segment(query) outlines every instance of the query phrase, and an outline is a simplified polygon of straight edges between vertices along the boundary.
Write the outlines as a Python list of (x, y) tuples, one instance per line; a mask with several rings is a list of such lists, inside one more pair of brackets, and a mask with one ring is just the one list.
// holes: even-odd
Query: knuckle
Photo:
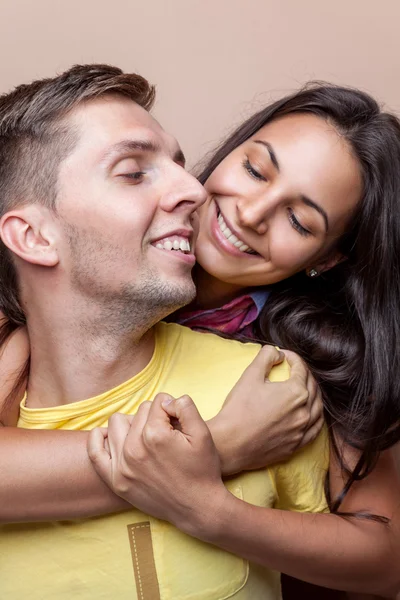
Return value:
[(123, 454), (123, 464), (127, 463), (131, 465), (132, 464), (139, 458), (140, 454), (139, 448), (135, 445), (130, 444), (124, 446), (122, 454)]
[(316, 402), (321, 401), (321, 395), (320, 390), (317, 384), (315, 383), (313, 384), (308, 386), (309, 396), (312, 402)]
[(305, 405), (307, 404), (309, 397), (308, 391), (304, 386), (299, 383), (296, 383), (292, 389), (292, 391), (295, 397), (294, 400), (294, 406), (300, 410)]
[(299, 448), (303, 445), (304, 436), (298, 431), (297, 432), (293, 437), (292, 440), (291, 448), (291, 452), (293, 452)]
[(164, 433), (158, 428), (148, 424), (143, 428), (143, 434), (144, 442), (148, 445), (153, 447), (162, 445), (164, 441), (165, 437)]
[(177, 401), (178, 405), (182, 408), (186, 407), (192, 404), (192, 400), (190, 396), (186, 394), (177, 399)]
[(266, 344), (261, 348), (260, 352), (268, 356), (275, 353), (278, 354), (278, 352), (274, 346), (270, 344)]
[(138, 415), (149, 410), (149, 409), (151, 405), (151, 401), (146, 400), (141, 403), (138, 409), (136, 414), (138, 414)]
[(189, 408), (193, 405), (193, 401), (189, 395), (184, 395), (176, 399), (176, 406), (179, 412), (183, 412), (183, 411), (188, 409)]
[(307, 408), (303, 408), (299, 410), (298, 409), (295, 421), (295, 425), (297, 429), (302, 430), (306, 429), (309, 422), (310, 417), (310, 413), (308, 409)]
[(114, 478), (112, 484), (112, 488), (115, 493), (122, 496), (128, 493), (130, 486), (129, 484), (133, 482), (134, 478), (131, 473), (124, 469), (125, 470), (121, 470), (120, 476)]
[(119, 421), (120, 415), (119, 413), (114, 413), (109, 417), (108, 422), (108, 426), (112, 426), (113, 425)]
[(121, 469), (126, 469), (128, 470), (136, 464), (143, 462), (145, 460), (146, 454), (142, 444), (131, 444), (125, 446), (123, 450), (123, 460), (121, 460)]
[(274, 346), (270, 346), (267, 346), (268, 350), (268, 354), (267, 355), (270, 360), (274, 362), (279, 360), (281, 356), (281, 352)]
[(210, 433), (207, 427), (205, 427), (202, 431), (198, 432), (198, 440), (200, 444), (205, 446), (212, 445), (212, 438)]
[(123, 462), (119, 467), (118, 475), (115, 478), (115, 484), (118, 485), (122, 485), (124, 484), (124, 480), (128, 479), (132, 480), (134, 476), (133, 465), (128, 465), (127, 463)]
[(321, 418), (323, 416), (324, 410), (324, 406), (322, 400), (318, 401), (319, 402), (314, 403), (313, 412), (316, 416), (317, 418)]
[(273, 362), (278, 358), (279, 354), (275, 347), (271, 345), (264, 345), (259, 352), (248, 368), (251, 368), (260, 370), (265, 368), (265, 363)]
[(308, 440), (306, 441), (310, 442), (314, 441), (317, 437), (321, 429), (322, 425), (322, 422), (320, 426), (314, 427), (309, 430)]
[(87, 452), (90, 459), (93, 463), (97, 463), (99, 459), (99, 455), (96, 449), (93, 448), (89, 445), (87, 448)]
[(168, 394), (164, 392), (161, 392), (155, 395), (154, 400), (161, 401), (167, 399), (169, 399), (171, 396)]

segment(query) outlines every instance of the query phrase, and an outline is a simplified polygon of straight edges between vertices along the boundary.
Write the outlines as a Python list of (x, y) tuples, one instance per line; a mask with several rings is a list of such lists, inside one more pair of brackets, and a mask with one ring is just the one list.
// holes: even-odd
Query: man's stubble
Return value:
[(71, 261), (71, 286), (88, 309), (92, 305), (93, 311), (85, 310), (86, 314), (92, 316), (82, 321), (82, 325), (88, 329), (101, 327), (103, 332), (115, 335), (126, 332), (144, 332), (171, 313), (192, 301), (195, 295), (195, 287), (189, 271), (186, 278), (182, 277), (177, 281), (168, 280), (140, 254), (132, 256), (132, 281), (118, 283), (113, 280), (113, 272), (122, 259), (126, 264), (127, 258), (122, 247), (114, 245), (107, 240), (100, 238), (98, 232), (91, 228), (78, 228), (63, 221), (63, 224), (68, 238)]

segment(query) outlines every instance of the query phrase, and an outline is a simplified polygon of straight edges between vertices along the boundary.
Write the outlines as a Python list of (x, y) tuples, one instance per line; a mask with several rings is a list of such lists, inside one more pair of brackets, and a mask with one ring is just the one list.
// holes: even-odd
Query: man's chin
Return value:
[(169, 314), (191, 303), (194, 299), (196, 295), (196, 289), (194, 283), (191, 281), (190, 283), (186, 283), (186, 285), (176, 286), (166, 286), (165, 292), (168, 288), (168, 293), (166, 293), (163, 299), (163, 303)]
[(135, 310), (142, 320), (148, 320), (154, 322), (162, 319), (191, 302), (195, 298), (196, 292), (195, 285), (189, 273), (186, 277), (169, 277), (165, 274), (161, 277), (148, 271), (142, 281), (137, 281), (135, 285), (127, 289), (124, 296), (129, 299), (130, 310)]

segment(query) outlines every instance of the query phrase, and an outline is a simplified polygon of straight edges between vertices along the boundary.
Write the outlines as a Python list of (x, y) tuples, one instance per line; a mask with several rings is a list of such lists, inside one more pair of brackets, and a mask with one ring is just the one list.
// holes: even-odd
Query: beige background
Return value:
[(158, 85), (157, 116), (166, 127), (177, 136), (192, 163), (217, 142), (235, 123), (265, 102), (297, 87), (309, 79), (322, 79), (354, 85), (370, 91), (394, 110), (400, 111), (400, 0), (231, 0), (4, 0), (0, 0), (0, 91), (6, 91), (16, 84), (63, 70), (74, 63), (101, 61), (116, 64), (126, 70), (136, 70)]

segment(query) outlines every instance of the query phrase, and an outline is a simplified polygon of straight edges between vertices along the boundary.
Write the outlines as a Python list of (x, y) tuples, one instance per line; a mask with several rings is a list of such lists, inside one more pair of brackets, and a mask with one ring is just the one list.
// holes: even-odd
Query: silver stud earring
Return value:
[(318, 271), (315, 269), (310, 269), (309, 273), (309, 277), (313, 278), (318, 276)]

